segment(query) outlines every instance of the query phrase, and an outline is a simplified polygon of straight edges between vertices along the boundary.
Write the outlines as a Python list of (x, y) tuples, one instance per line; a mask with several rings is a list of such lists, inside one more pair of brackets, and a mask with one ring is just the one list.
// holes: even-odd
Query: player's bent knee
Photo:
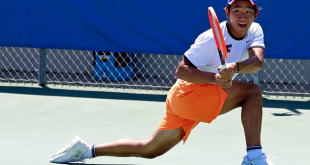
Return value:
[(158, 147), (161, 145), (156, 145), (146, 144), (146, 146), (145, 144), (142, 152), (141, 155), (143, 158), (152, 159), (162, 155), (167, 151), (163, 149), (165, 147)]
[(162, 152), (154, 150), (148, 150), (150, 151), (146, 151), (141, 155), (143, 158), (152, 159), (153, 159), (164, 154), (166, 152)]
[(252, 84), (250, 85), (249, 85), (248, 89), (248, 93), (251, 97), (255, 96), (253, 97), (262, 97), (262, 95), (261, 88), (256, 84)]

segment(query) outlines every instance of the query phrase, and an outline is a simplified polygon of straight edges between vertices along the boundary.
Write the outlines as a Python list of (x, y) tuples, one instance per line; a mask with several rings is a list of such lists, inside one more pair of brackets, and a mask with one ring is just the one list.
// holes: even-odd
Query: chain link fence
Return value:
[[(0, 47), (0, 82), (30, 83), (36, 83), (42, 85), (53, 85), (86, 86), (105, 88), (122, 88), (167, 91), (176, 82), (175, 70), (179, 63), (183, 59), (182, 55), (173, 55), (151, 54), (138, 53), (118, 52), (88, 51), (84, 50), (46, 49), (15, 47)], [(261, 71), (250, 74), (239, 74), (235, 79), (246, 82), (253, 82), (260, 85), (264, 95), (291, 96), (310, 97), (310, 75), (305, 72), (310, 70), (310, 60), (273, 59), (269, 58), (264, 60), (264, 67)]]

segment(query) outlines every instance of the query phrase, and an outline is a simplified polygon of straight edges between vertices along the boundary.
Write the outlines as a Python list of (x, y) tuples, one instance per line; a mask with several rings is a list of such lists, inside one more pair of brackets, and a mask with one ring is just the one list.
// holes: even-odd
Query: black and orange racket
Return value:
[(225, 58), (227, 58), (227, 51), (225, 42), (222, 31), (220, 27), (219, 21), (215, 12), (213, 8), (214, 7), (209, 7), (208, 10), (209, 19), (214, 36), (215, 41), (216, 43), (220, 58), (221, 62), (221, 70), (226, 69)]

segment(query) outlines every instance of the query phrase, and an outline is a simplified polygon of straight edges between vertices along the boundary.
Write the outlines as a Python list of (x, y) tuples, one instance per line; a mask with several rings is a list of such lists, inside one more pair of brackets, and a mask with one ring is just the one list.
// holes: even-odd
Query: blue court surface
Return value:
[[(51, 165), (49, 158), (77, 135), (90, 144), (106, 143), (123, 138), (131, 138), (144, 139), (149, 137), (161, 120), (165, 113), (165, 92), (158, 94), (140, 94), (125, 93), (117, 90), (106, 91), (84, 90), (59, 89), (47, 87), (42, 88), (34, 86), (29, 87), (8, 85), (10, 86), (0, 86), (0, 114), (0, 165)], [(219, 117), (211, 124), (200, 123), (192, 132), (186, 144), (180, 143), (164, 155), (154, 159), (110, 157), (99, 157), (85, 162), (85, 164), (102, 165), (127, 165), (131, 164), (152, 165), (240, 165), (246, 150), (245, 140), (241, 123), (241, 109), (239, 108), (229, 113)], [(263, 151), (278, 158), (272, 161), (277, 165), (309, 165), (307, 158), (310, 154), (310, 103), (309, 99), (265, 97), (262, 136)]]

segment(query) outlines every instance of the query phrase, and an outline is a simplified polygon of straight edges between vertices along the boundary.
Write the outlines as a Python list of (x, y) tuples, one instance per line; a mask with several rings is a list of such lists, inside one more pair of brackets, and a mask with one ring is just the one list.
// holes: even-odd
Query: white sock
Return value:
[(82, 160), (85, 159), (92, 159), (94, 157), (93, 154), (93, 146), (95, 145), (88, 145), (88, 151), (82, 155)]
[(260, 146), (250, 146), (252, 147), (248, 147), (247, 150), (247, 157), (250, 159), (248, 160), (252, 160), (260, 158), (262, 154), (262, 147)]

